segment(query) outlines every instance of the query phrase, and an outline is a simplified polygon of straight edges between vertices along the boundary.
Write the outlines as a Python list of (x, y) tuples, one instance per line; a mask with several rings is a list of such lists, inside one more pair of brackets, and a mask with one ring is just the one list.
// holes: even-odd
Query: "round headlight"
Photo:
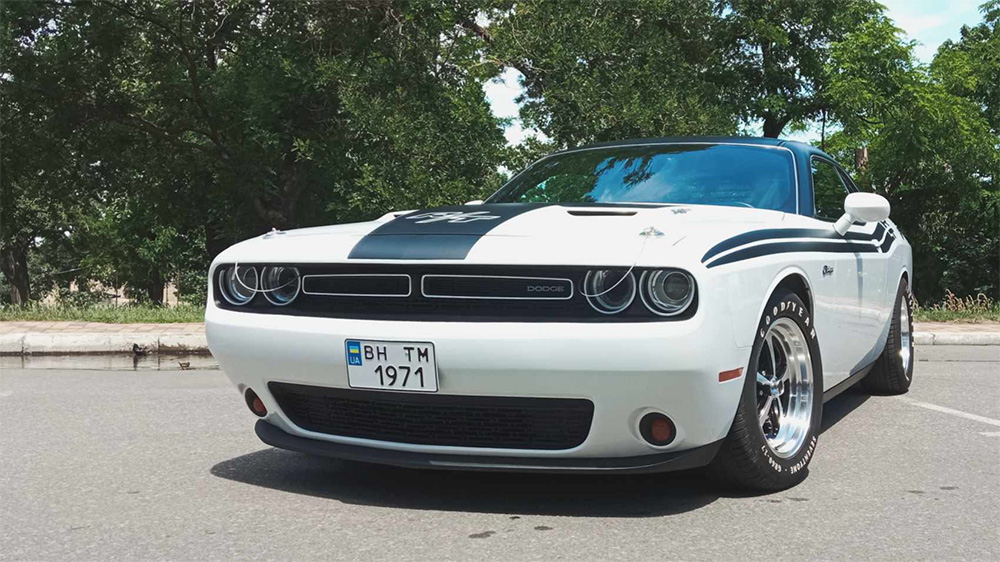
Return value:
[(235, 306), (241, 306), (250, 302), (258, 290), (259, 280), (257, 269), (251, 266), (228, 266), (219, 275), (220, 292), (226, 301)]
[(262, 275), (262, 291), (269, 302), (277, 306), (289, 305), (299, 294), (301, 282), (299, 271), (293, 267), (272, 266), (264, 268)]
[(693, 278), (687, 273), (677, 270), (657, 270), (644, 272), (640, 282), (642, 286), (641, 296), (644, 302), (651, 311), (661, 316), (673, 316), (681, 313), (686, 310), (693, 300), (695, 292), (695, 284)]
[(623, 269), (607, 269), (603, 270), (590, 270), (585, 277), (583, 285), (584, 294), (592, 307), (599, 312), (606, 314), (614, 314), (625, 310), (633, 302), (636, 292), (636, 284), (635, 279), (631, 271)]

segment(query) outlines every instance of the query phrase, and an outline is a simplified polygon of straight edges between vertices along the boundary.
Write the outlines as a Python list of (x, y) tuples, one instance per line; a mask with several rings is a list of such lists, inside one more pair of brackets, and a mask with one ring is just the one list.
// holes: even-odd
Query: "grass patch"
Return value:
[(187, 304), (182, 304), (175, 307), (168, 307), (136, 304), (122, 305), (93, 305), (87, 306), (45, 305), (35, 303), (25, 307), (0, 306), (0, 321), (51, 321), (112, 323), (119, 324), (144, 323), (198, 323), (204, 321), (204, 307)]
[(975, 297), (969, 296), (963, 299), (956, 296), (948, 290), (944, 302), (927, 307), (916, 304), (913, 312), (914, 320), (918, 322), (943, 322), (966, 323), (1000, 322), (1000, 304), (987, 296), (981, 293)]
[[(42, 321), (95, 322), (120, 324), (141, 323), (199, 323), (204, 321), (204, 307), (188, 304), (182, 304), (175, 307), (166, 307), (140, 304), (116, 305), (104, 304), (80, 306), (64, 305), (45, 305), (34, 303), (26, 307), (0, 306), (0, 321)], [(945, 301), (928, 307), (916, 303), (913, 314), (915, 322), (1000, 323), (1000, 303), (982, 295), (960, 299), (948, 291)]]

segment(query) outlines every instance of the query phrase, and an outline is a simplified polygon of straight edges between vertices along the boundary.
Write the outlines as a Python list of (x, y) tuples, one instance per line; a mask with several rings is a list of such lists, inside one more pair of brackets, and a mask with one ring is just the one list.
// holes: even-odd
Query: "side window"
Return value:
[(839, 218), (843, 213), (844, 200), (848, 191), (833, 163), (814, 157), (811, 161), (815, 208), (814, 216), (819, 219), (833, 221)]

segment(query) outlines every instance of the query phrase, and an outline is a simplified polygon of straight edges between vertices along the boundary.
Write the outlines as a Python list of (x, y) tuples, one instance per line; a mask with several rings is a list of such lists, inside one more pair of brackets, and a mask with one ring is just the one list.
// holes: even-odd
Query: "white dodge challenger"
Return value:
[(729, 137), (653, 139), (602, 144), (559, 152), (535, 162), (483, 202), (387, 214), (376, 221), (269, 233), (230, 247), (211, 266), (206, 324), (210, 349), (257, 417), (256, 435), (279, 448), (358, 461), (424, 468), (591, 473), (668, 471), (702, 466), (737, 487), (777, 491), (800, 483), (816, 450), (824, 402), (860, 380), (870, 392), (905, 393), (912, 379), (911, 247), (889, 218), (889, 202), (875, 194), (861, 192), (833, 159), (810, 145), (779, 140)]

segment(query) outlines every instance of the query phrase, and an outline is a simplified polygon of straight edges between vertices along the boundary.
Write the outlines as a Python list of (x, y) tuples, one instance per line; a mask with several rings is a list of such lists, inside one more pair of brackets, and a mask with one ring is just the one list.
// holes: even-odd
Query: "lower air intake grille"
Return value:
[(269, 388), (282, 410), (294, 424), (305, 430), (334, 435), (403, 443), (450, 446), (556, 450), (573, 448), (583, 443), (589, 433), (594, 407), (592, 401), (581, 399), (462, 396), (446, 395), (405, 394), (330, 388), (271, 382)]

